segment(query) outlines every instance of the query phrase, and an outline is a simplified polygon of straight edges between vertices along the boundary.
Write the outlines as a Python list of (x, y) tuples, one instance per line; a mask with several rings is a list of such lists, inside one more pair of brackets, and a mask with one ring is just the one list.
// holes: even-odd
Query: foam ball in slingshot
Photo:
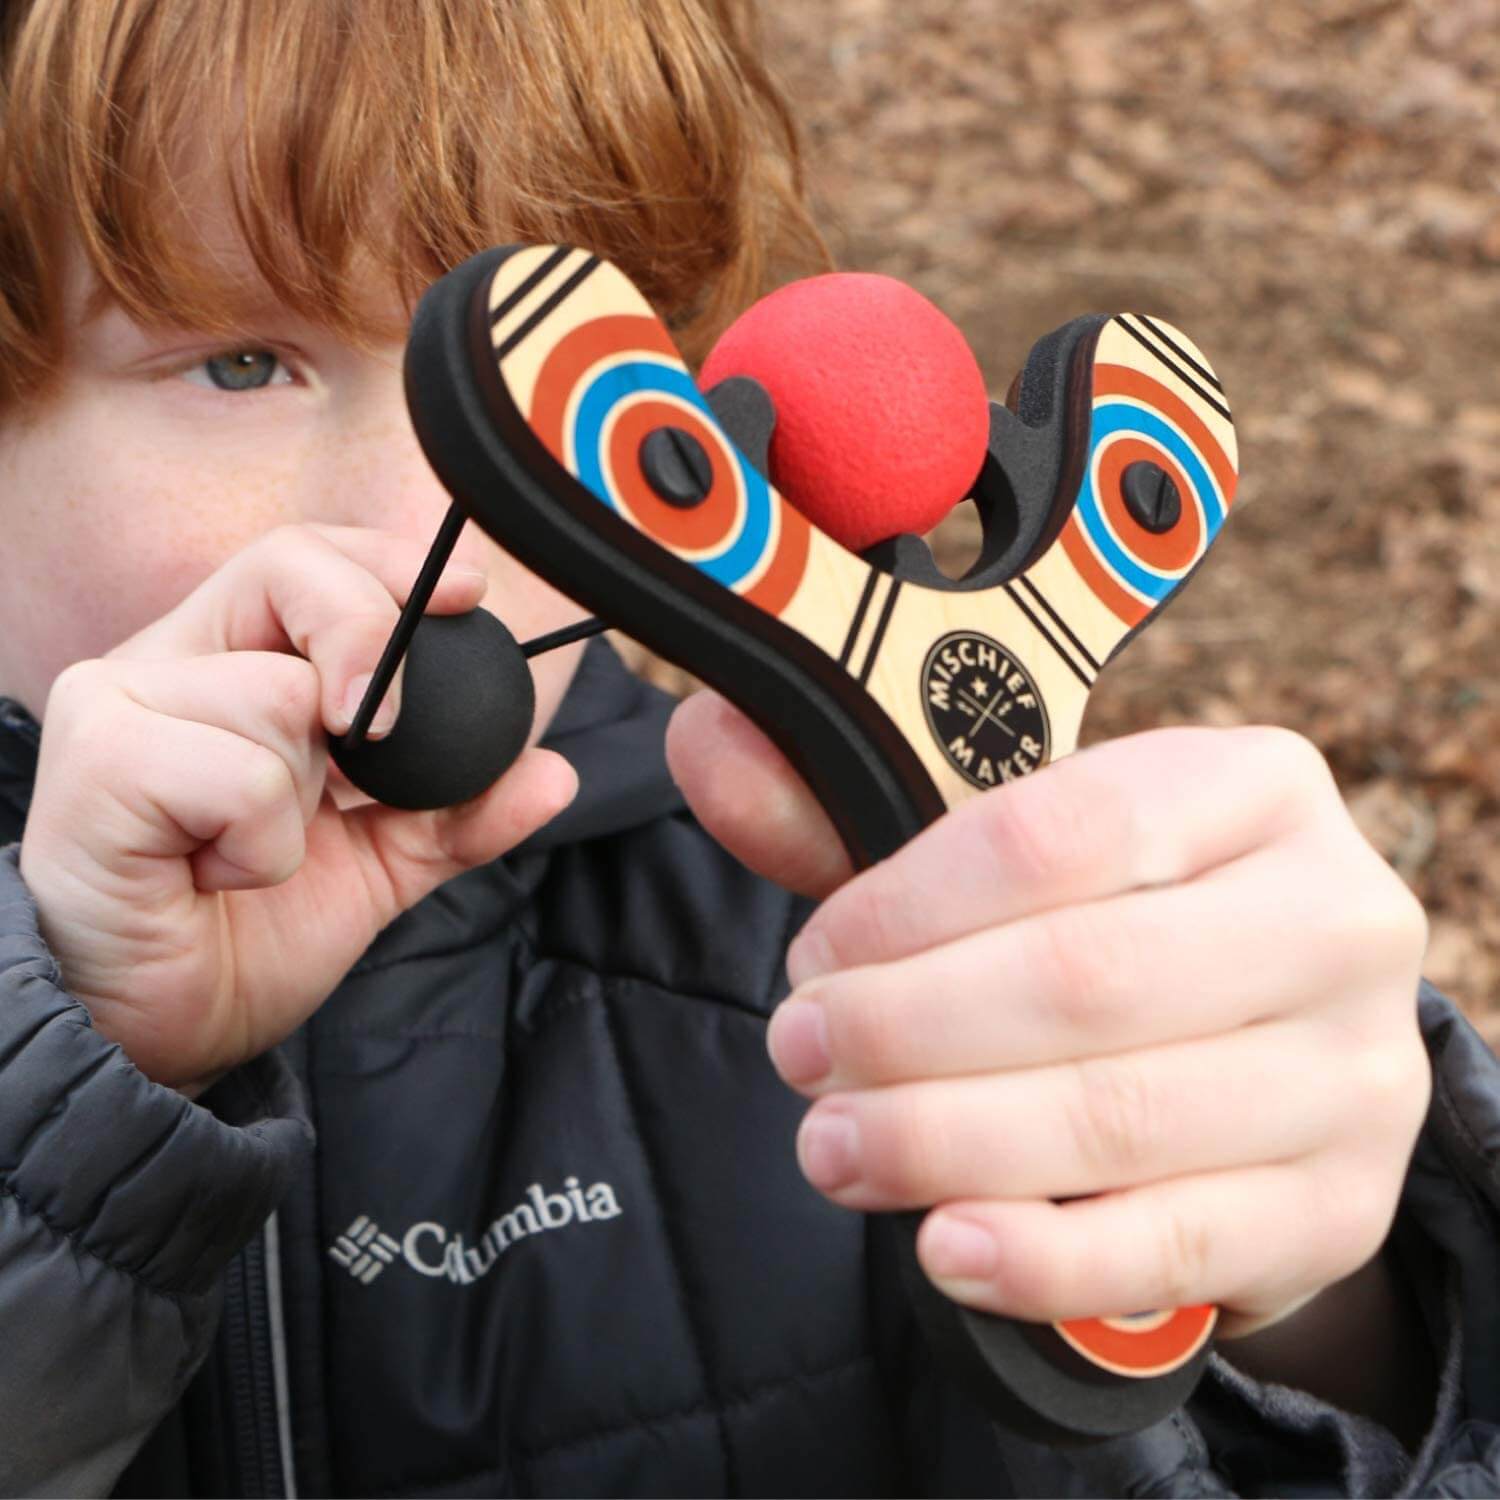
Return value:
[(990, 427), (987, 391), (977, 361), (957, 326), (921, 294), (891, 277), (862, 273), (835, 273), (792, 283), (756, 303), (725, 332), (703, 366), (700, 381), (706, 390), (733, 376), (750, 376), (767, 389), (777, 410), (768, 476), (786, 498), (824, 532), (856, 552), (902, 532), (926, 533), (969, 494), (984, 461)]

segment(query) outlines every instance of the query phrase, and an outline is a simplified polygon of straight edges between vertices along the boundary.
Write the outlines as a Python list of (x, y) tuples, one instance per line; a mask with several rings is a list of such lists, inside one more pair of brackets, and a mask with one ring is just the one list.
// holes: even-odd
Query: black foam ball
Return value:
[(405, 659), (401, 709), (391, 734), (348, 749), (343, 736), (330, 739), (330, 757), (352, 784), (385, 805), (408, 810), (428, 810), (461, 803), (486, 791), (520, 755), (531, 729), (536, 705), (530, 669), (512, 633), (495, 616), (480, 608), (463, 615), (426, 615), (419, 621)]

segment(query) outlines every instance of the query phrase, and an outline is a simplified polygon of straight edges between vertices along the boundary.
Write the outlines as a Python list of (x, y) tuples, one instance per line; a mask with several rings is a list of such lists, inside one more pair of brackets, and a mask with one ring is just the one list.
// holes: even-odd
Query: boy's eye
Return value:
[(264, 349), (246, 349), (213, 356), (184, 372), (186, 378), (193, 383), (210, 386), (225, 391), (242, 391), (259, 389), (272, 385), (290, 383), (290, 373), (276, 354)]

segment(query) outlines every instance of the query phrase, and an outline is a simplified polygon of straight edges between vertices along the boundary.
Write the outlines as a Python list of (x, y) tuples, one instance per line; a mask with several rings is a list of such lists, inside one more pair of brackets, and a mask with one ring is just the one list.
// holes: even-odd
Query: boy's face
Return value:
[[(378, 528), (428, 542), (450, 503), (418, 447), (403, 400), (399, 338), (371, 349), (356, 348), (265, 298), (246, 320), (246, 333), (229, 341), (188, 328), (143, 329), (114, 307), (87, 318), (80, 288), (68, 360), (57, 390), (34, 409), (0, 418), (0, 511), (6, 567), (0, 594), (0, 689), (40, 718), (52, 680), (70, 663), (98, 656), (167, 611), (220, 565), (262, 533), (283, 523), (309, 521)], [(522, 640), (580, 618), (583, 612), (469, 525), (459, 541), (454, 560), (485, 570), (491, 584), (483, 602)], [(550, 721), (578, 659), (576, 648), (535, 659), (538, 735)], [(371, 306), (399, 326), (392, 299), (371, 296)]]

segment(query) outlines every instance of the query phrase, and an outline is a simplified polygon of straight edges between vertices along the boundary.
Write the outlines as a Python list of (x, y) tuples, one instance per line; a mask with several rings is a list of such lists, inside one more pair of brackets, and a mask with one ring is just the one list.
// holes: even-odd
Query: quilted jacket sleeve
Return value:
[(212, 1110), (148, 1081), (117, 1048), (93, 1031), (87, 1011), (63, 990), (59, 970), (38, 932), (35, 908), (17, 870), (18, 845), (0, 849), (0, 1495), (103, 1495), (156, 1422), (169, 1410), (210, 1345), (217, 1319), (219, 1273), (270, 1213), (311, 1138), (293, 1079), (277, 1059), (267, 1057), (234, 1074), (231, 1087), (214, 1090)]

